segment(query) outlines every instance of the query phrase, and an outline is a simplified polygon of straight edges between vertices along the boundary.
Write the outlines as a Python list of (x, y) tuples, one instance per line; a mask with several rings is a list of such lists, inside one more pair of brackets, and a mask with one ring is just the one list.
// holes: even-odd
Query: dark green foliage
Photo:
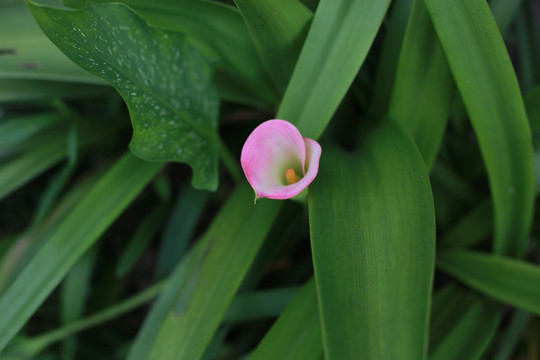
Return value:
[[(520, 359), (538, 351), (540, 310), (539, 221), (534, 213), (540, 181), (540, 17), (532, 0), (432, 0), (231, 0), (119, 0), (4, 0), (0, 2), (0, 359), (257, 360)], [(261, 121), (282, 117), (323, 147), (318, 175), (299, 201), (260, 199), (253, 205), (253, 192), (241, 172), (239, 157), (244, 141)]]

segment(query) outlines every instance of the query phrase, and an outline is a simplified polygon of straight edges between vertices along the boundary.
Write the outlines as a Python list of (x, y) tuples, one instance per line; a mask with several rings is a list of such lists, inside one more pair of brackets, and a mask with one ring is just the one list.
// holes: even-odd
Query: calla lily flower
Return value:
[(319, 161), (321, 154), (321, 147), (316, 141), (302, 136), (296, 127), (285, 120), (273, 119), (260, 124), (250, 135), (244, 144), (241, 155), (241, 164), (248, 181), (256, 193), (256, 198), (266, 197), (272, 199), (289, 199), (301, 193), (314, 179), (318, 173)]

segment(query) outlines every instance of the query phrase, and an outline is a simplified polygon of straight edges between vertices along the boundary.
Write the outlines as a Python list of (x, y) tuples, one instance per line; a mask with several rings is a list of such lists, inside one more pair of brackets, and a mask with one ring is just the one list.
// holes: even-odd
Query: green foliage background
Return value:
[[(308, 0), (218, 1), (199, 0), (41, 1), (3, 0), (0, 6), (0, 359), (307, 359), (489, 359), (538, 358), (540, 351), (540, 276), (537, 219), (534, 213), (540, 169), (537, 141), (540, 128), (540, 8), (531, 0)], [(293, 122), (304, 136), (319, 140), (323, 149), (319, 172), (305, 201), (252, 200), (253, 193), (239, 168), (239, 153), (247, 136), (259, 123), (275, 117)]]

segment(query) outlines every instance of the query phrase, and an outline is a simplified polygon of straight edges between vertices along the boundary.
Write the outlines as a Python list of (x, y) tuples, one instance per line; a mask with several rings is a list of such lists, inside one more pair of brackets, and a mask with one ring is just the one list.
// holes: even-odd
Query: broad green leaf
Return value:
[(389, 107), (388, 117), (398, 123), (412, 137), (420, 151), (428, 168), (432, 166), (437, 155), (442, 138), (450, 112), (450, 107), (454, 92), (454, 87), (449, 67), (424, 4), (424, 0), (416, 0), (413, 5), (399, 60), (395, 83)]
[[(359, 140), (360, 148), (354, 155), (327, 147), (322, 157), (318, 176), (309, 189), (309, 208), (311, 243), (321, 318), (322, 335), (326, 359), (422, 359), (426, 358), (428, 321), (434, 266), (435, 231), (435, 217), (431, 190), (427, 170), (418, 151), (409, 137), (397, 125), (384, 121)], [(399, 173), (399, 182), (395, 181)]]
[(121, 256), (116, 267), (116, 275), (121, 277), (128, 273), (143, 254), (150, 244), (150, 242), (158, 232), (165, 221), (165, 218), (169, 209), (165, 204), (158, 204), (145, 216), (137, 227), (133, 236), (128, 243)]
[(496, 331), (501, 318), (502, 310), (501, 306), (488, 300), (477, 297), (462, 313), (454, 313), (454, 316), (460, 317), (454, 328), (446, 335), (433, 351), (430, 356), (430, 360), (447, 360), (464, 359), (471, 360), (480, 359), (482, 355), (486, 350)]
[(130, 352), (129, 359), (199, 359), (210, 342), (234, 296), (281, 207), (283, 203), (274, 201), (263, 201), (254, 206), (252, 200), (253, 191), (248, 185), (239, 187), (224, 205), (208, 230), (199, 242), (199, 246), (192, 251), (175, 272), (156, 307), (150, 315)]
[(314, 18), (291, 79), (277, 114), (277, 118), (285, 119), (295, 124), (303, 135), (309, 138), (317, 139), (321, 135), (357, 74), (377, 33), (391, 0), (358, 0), (321, 0), (316, 12)]
[(125, 155), (87, 194), (84, 198), (65, 219), (48, 241), (38, 252), (6, 291), (0, 298), (0, 311), (2, 318), (0, 325), (0, 351), (4, 348), (8, 341), (18, 332), (39, 306), (54, 289), (70, 269), (85, 252), (130, 203), (161, 168), (161, 164), (144, 162), (131, 155)]
[(298, 292), (298, 287), (290, 287), (286, 288), (281, 288), (259, 291), (251, 293), (243, 293), (238, 295), (234, 298), (223, 319), (223, 323), (230, 323), (254, 320), (264, 318), (275, 317), (281, 314), (281, 313), (291, 301)]
[(220, 142), (217, 132), (218, 101), (217, 94), (211, 80), (212, 72), (209, 64), (200, 51), (188, 43), (184, 35), (152, 29), (139, 17), (125, 6), (120, 4), (88, 4), (84, 10), (69, 11), (45, 7), (29, 2), (32, 13), (47, 36), (73, 61), (86, 70), (107, 80), (119, 91), (129, 108), (133, 126), (133, 137), (129, 147), (138, 157), (153, 161), (179, 161), (188, 163), (193, 169), (193, 186), (202, 189), (216, 190), (218, 181), (217, 166)]
[(495, 225), (494, 251), (499, 254), (522, 257), (532, 217), (534, 184), (533, 156), (530, 131), (519, 87), (505, 45), (487, 4), (484, 0), (425, 0), (426, 4), (476, 133), (487, 169), (494, 206)]
[(33, 79), (77, 82), (93, 84), (106, 84), (103, 80), (80, 69), (50, 42), (37, 25), (22, 0), (1, 0), (0, 5), (0, 79)]
[(272, 359), (289, 360), (319, 360), (322, 355), (322, 343), (319, 320), (318, 308), (315, 283), (312, 279), (305, 285), (293, 299), (268, 332), (249, 358), (251, 360), (268, 360)]
[(370, 107), (370, 112), (372, 116), (384, 116), (387, 112), (390, 99), (394, 85), (398, 63), (402, 49), (402, 45), (406, 31), (407, 25), (413, 4), (413, 0), (396, 0), (393, 5), (391, 12), (388, 18), (387, 29), (378, 61), (373, 88), (373, 92)]
[[(220, 90), (220, 95), (227, 100), (255, 105), (261, 107), (267, 107), (278, 102), (277, 94), (271, 86), (271, 82), (265, 73), (264, 68), (258, 57), (249, 35), (248, 30), (238, 10), (232, 6), (219, 2), (202, 0), (162, 0), (150, 4), (145, 0), (120, 0), (133, 9), (150, 25), (157, 28), (183, 33), (210, 57), (218, 57), (217, 67), (221, 70), (216, 73), (216, 82)], [(96, 2), (117, 2), (117, 0), (96, 0)]]
[(248, 27), (262, 62), (279, 90), (283, 93), (286, 88), (307, 33), (313, 15), (311, 11), (298, 0), (285, 1), (275, 0), (256, 1), (252, 0), (234, 0), (238, 7)]
[(529, 311), (536, 314), (540, 314), (540, 286), (540, 267), (523, 261), (462, 249), (441, 250), (437, 255), (437, 267), (476, 290), (498, 300)]

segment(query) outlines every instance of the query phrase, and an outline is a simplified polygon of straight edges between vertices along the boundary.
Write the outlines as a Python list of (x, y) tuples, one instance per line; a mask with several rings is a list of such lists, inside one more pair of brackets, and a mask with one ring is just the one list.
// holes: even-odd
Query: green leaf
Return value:
[(34, 255), (48, 240), (56, 231), (65, 218), (81, 200), (96, 182), (98, 178), (102, 175), (103, 169), (94, 173), (85, 175), (83, 179), (74, 184), (70, 190), (64, 195), (55, 208), (40, 224), (32, 224), (17, 238), (15, 244), (2, 257), (0, 261), (0, 296), (4, 293), (7, 288), (22, 271), (26, 265)]
[[(435, 232), (435, 218), (432, 195), (426, 168), (418, 151), (408, 136), (396, 124), (383, 122), (366, 134), (357, 153), (351, 154), (327, 147), (322, 157), (318, 177), (310, 187), (309, 198), (310, 229), (314, 267), (319, 301), (323, 342), (327, 359), (422, 359), (426, 357), (428, 321), (434, 262)], [(399, 173), (399, 182), (395, 181)]]
[(430, 355), (430, 360), (480, 359), (494, 336), (501, 318), (502, 310), (501, 306), (485, 299), (476, 298), (462, 313), (454, 313), (454, 316), (459, 316), (460, 318), (458, 322), (438, 345)]
[(49, 346), (59, 341), (77, 333), (102, 324), (118, 317), (138, 307), (143, 305), (154, 298), (161, 290), (164, 284), (162, 282), (156, 284), (121, 302), (82, 319), (76, 321), (46, 333), (30, 338), (21, 337), (15, 338), (0, 356), (1, 360), (39, 359), (36, 355), (40, 353)]
[(241, 12), (248, 27), (262, 62), (276, 85), (281, 92), (285, 91), (308, 30), (313, 15), (311, 11), (298, 0), (287, 1), (275, 0), (256, 1), (250, 0), (234, 0)]
[(536, 314), (540, 314), (540, 286), (540, 267), (518, 260), (461, 249), (442, 250), (437, 255), (437, 267), (478, 291), (498, 300), (529, 311)]
[(450, 71), (444, 54), (437, 38), (423, 0), (416, 0), (412, 9), (399, 60), (395, 83), (389, 107), (388, 117), (398, 123), (412, 137), (420, 151), (428, 168), (432, 167), (438, 151), (450, 112), (450, 107), (454, 93), (454, 87)]
[[(278, 97), (271, 84), (258, 57), (249, 35), (248, 30), (238, 10), (233, 7), (221, 2), (184, 0), (162, 0), (150, 4), (144, 0), (121, 0), (140, 15), (150, 25), (157, 28), (183, 33), (210, 57), (218, 57), (216, 79), (221, 95), (224, 99), (266, 108), (278, 102)], [(99, 2), (117, 2), (117, 0), (95, 0)]]
[(528, 92), (536, 85), (540, 82), (540, 70), (538, 65), (540, 61), (539, 57), (537, 41), (535, 34), (537, 32), (536, 25), (536, 17), (533, 12), (532, 3), (529, 1), (523, 1), (518, 11), (515, 29), (515, 39), (517, 50), (517, 66), (519, 66), (519, 74), (520, 84), (524, 94)]
[(396, 0), (393, 5), (390, 14), (388, 17), (387, 28), (379, 57), (373, 85), (373, 94), (371, 95), (370, 114), (377, 116), (382, 116), (386, 114), (388, 106), (394, 85), (398, 63), (402, 49), (402, 45), (406, 31), (407, 25), (411, 12), (413, 0)]
[(50, 42), (36, 24), (23, 1), (13, 0), (3, 0), (0, 4), (0, 79), (33, 79), (77, 82), (93, 84), (106, 84), (103, 80), (80, 69)]
[(451, 228), (442, 235), (437, 241), (437, 245), (441, 247), (471, 247), (486, 239), (492, 234), (493, 228), (493, 209), (491, 199), (487, 199), (481, 202), (467, 214), (462, 218)]
[[(90, 287), (91, 278), (95, 263), (96, 255), (96, 251), (91, 251), (87, 253), (76, 263), (68, 274), (61, 288), (61, 298), (62, 302), (61, 317), (61, 321), (63, 325), (72, 323), (80, 319), (83, 315)], [(75, 358), (76, 345), (76, 341), (74, 337), (69, 337), (64, 340), (62, 351), (62, 360), (69, 360)]]
[(84, 198), (65, 219), (53, 235), (31, 260), (14, 282), (0, 298), (0, 311), (3, 320), (0, 324), (0, 350), (4, 348), (7, 343), (21, 328), (77, 261), (129, 204), (160, 169), (163, 165), (154, 163), (143, 162), (131, 155), (126, 155), (90, 190)]
[(193, 187), (212, 190), (217, 189), (217, 162), (220, 149), (220, 141), (217, 134), (218, 98), (211, 81), (212, 71), (204, 56), (180, 34), (153, 29), (125, 6), (120, 4), (88, 4), (84, 10), (69, 11), (45, 7), (29, 2), (32, 13), (46, 34), (67, 56), (84, 69), (109, 81), (121, 94), (129, 108), (133, 126), (133, 137), (129, 147), (138, 157), (153, 161), (179, 161), (188, 163), (193, 169)]
[(538, 143), (538, 141), (536, 136), (540, 129), (540, 86), (538, 86), (528, 93), (527, 94), (524, 100), (529, 120), (529, 124), (531, 128), (531, 132), (535, 135), (535, 139)]
[(175, 273), (156, 308), (147, 320), (146, 324), (130, 352), (129, 359), (199, 359), (210, 342), (238, 288), (246, 274), (281, 207), (283, 202), (271, 201), (262, 201), (253, 206), (252, 189), (246, 185), (238, 188), (222, 208), (209, 229), (198, 243), (201, 244), (184, 262)]
[(441, 162), (434, 164), (430, 175), (432, 183), (436, 183), (442, 187), (452, 196), (464, 204), (473, 205), (479, 201), (479, 197), (475, 189), (457, 174), (455, 172), (452, 168), (446, 166)]
[(152, 347), (160, 327), (162, 323), (176, 302), (176, 300), (185, 288), (189, 278), (204, 252), (209, 247), (210, 238), (206, 238), (202, 241), (198, 241), (184, 257), (170, 276), (165, 287), (146, 318), (135, 339), (131, 347), (127, 356), (127, 360), (146, 360)]
[(41, 114), (20, 116), (3, 121), (0, 125), (0, 154), (2, 154), (14, 147), (19, 146), (34, 136), (42, 132), (50, 129), (56, 127), (61, 124), (66, 124), (67, 118), (65, 115), (57, 113), (43, 113)]
[(381, 0), (377, 1), (367, 0), (321, 0), (316, 12), (314, 18), (291, 79), (278, 112), (277, 118), (285, 119), (295, 124), (303, 135), (309, 138), (317, 139), (321, 135), (354, 79), (360, 68), (376, 35), (391, 0)]
[(523, 254), (532, 216), (534, 196), (534, 181), (533, 156), (530, 131), (518, 84), (504, 43), (487, 3), (483, 0), (425, 0), (426, 4), (476, 133), (487, 169), (494, 205), (495, 223), (494, 252), (517, 257)]
[(66, 82), (37, 80), (21, 79), (0, 79), (0, 103), (15, 102), (21, 102), (25, 101), (51, 99), (57, 97), (68, 99), (94, 97), (98, 96), (105, 97), (112, 97), (116, 95), (116, 91), (112, 87), (100, 85), (95, 85)]
[(280, 288), (268, 290), (264, 290), (251, 293), (243, 293), (238, 295), (234, 298), (223, 319), (223, 323), (230, 323), (247, 321), (278, 316), (298, 292), (298, 288), (294, 287)]
[(121, 277), (128, 273), (148, 247), (151, 241), (162, 227), (168, 211), (168, 206), (162, 204), (158, 204), (145, 216), (137, 227), (133, 236), (127, 245), (118, 261), (116, 268), (116, 275)]
[(429, 333), (429, 349), (431, 353), (452, 329), (456, 326), (460, 319), (456, 314), (462, 314), (471, 306), (475, 299), (475, 294), (467, 289), (463, 286), (459, 285), (455, 282), (450, 282), (433, 292), (431, 314)]
[(156, 276), (160, 278), (168, 275), (179, 261), (184, 255), (198, 223), (203, 213), (209, 197), (207, 192), (198, 191), (186, 185), (180, 193), (177, 201), (170, 213), (167, 222), (163, 231), (162, 242), (159, 252)]
[(526, 327), (532, 317), (529, 312), (521, 310), (516, 310), (512, 315), (511, 319), (505, 330), (497, 340), (493, 354), (490, 358), (494, 360), (506, 360), (511, 358), (513, 352), (517, 346)]
[(495, 340), (491, 349), (493, 350), (488, 353), (489, 358), (495, 360), (504, 360), (511, 359), (512, 355), (519, 344), (522, 336), (526, 330), (527, 325), (533, 316), (527, 311), (517, 309), (513, 312), (510, 320), (504, 331), (501, 331), (500, 335)]
[(322, 355), (322, 342), (319, 321), (319, 317), (315, 283), (312, 279), (305, 285), (294, 298), (268, 332), (252, 354), (249, 359), (252, 360), (268, 360), (272, 359), (289, 360), (319, 360)]
[(64, 158), (67, 151), (67, 147), (65, 141), (65, 135), (61, 133), (51, 133), (40, 145), (39, 143), (29, 149), (23, 154), (7, 162), (0, 165), (0, 200), (8, 195)]
[(499, 27), (501, 34), (504, 36), (512, 23), (513, 23), (515, 19), (521, 4), (523, 0), (491, 0), (489, 3), (493, 16)]

